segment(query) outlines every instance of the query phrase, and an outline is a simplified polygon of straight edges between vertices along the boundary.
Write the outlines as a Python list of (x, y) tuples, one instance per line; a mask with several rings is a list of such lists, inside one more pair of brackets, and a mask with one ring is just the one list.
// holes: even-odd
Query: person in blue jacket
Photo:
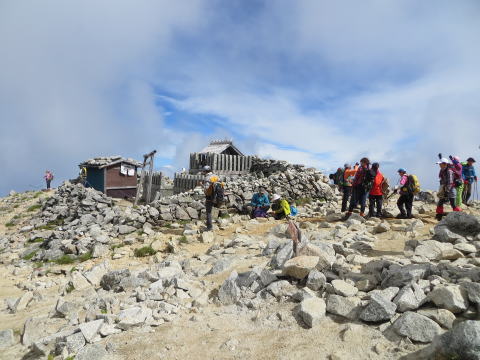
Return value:
[(264, 187), (260, 187), (258, 192), (254, 194), (251, 200), (250, 205), (252, 207), (251, 216), (252, 218), (263, 217), (267, 217), (267, 212), (270, 208), (270, 202), (267, 191)]
[(475, 160), (471, 157), (469, 157), (466, 162), (467, 163), (463, 163), (462, 175), (463, 177), (464, 183), (465, 189), (464, 187), (463, 198), (463, 203), (467, 205), (472, 193), (472, 184), (474, 184), (474, 182), (477, 182), (477, 178), (473, 164), (475, 163)]

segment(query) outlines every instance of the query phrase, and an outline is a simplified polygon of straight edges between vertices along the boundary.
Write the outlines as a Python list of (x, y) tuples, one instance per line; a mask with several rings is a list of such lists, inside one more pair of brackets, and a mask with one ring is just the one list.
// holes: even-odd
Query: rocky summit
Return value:
[[(227, 204), (214, 212), (214, 232), (204, 232), (205, 209), (201, 189), (160, 199), (149, 205), (134, 206), (125, 200), (112, 199), (97, 191), (67, 182), (51, 192), (14, 193), (0, 200), (0, 359), (11, 359), (300, 359), (479, 359), (480, 294), (480, 203), (474, 203), (462, 212), (448, 214), (440, 223), (435, 220), (436, 192), (421, 192), (414, 203), (414, 219), (394, 219), (397, 213), (394, 197), (386, 203), (385, 218), (364, 218), (355, 214), (343, 222), (340, 207), (341, 193), (317, 170), (277, 161), (256, 159), (251, 174), (226, 181)], [(301, 231), (301, 240), (294, 248), (287, 222), (268, 219), (251, 219), (239, 212), (259, 186), (297, 201), (299, 215), (294, 219)]]

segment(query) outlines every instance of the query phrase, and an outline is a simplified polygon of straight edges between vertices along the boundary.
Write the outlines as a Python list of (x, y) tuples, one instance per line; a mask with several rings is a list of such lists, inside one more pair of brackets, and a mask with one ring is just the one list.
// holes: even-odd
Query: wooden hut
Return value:
[(220, 175), (222, 179), (244, 175), (249, 173), (252, 163), (253, 157), (244, 155), (238, 148), (233, 145), (232, 141), (226, 140), (213, 141), (207, 146), (199, 152), (190, 154), (189, 173), (176, 173), (174, 180), (174, 193), (177, 194), (194, 188), (203, 177), (201, 174), (203, 167), (206, 165), (210, 166), (212, 170), (215, 174)]
[(130, 198), (135, 197), (137, 189), (137, 169), (143, 164), (135, 160), (118, 156), (112, 156), (110, 157), (99, 157), (87, 160), (81, 163), (78, 167), (86, 169), (86, 186), (91, 187), (106, 194), (111, 197), (120, 198)]

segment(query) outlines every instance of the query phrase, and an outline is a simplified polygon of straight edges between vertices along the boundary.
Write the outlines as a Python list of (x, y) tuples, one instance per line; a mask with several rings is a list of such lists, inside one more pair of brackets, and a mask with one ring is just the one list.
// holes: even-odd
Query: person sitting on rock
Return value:
[(260, 187), (257, 193), (254, 194), (251, 200), (250, 205), (252, 209), (250, 214), (252, 218), (263, 217), (267, 217), (267, 212), (270, 208), (270, 202), (267, 191), (264, 187)]
[(475, 160), (471, 157), (469, 157), (466, 162), (462, 164), (463, 166), (462, 173), (464, 182), (463, 203), (467, 206), (472, 193), (472, 184), (473, 184), (477, 182), (477, 178), (473, 164), (475, 163)]
[(290, 206), (287, 200), (283, 199), (279, 194), (274, 194), (272, 198), (272, 205), (273, 215), (276, 220), (284, 219), (285, 218), (290, 215), (291, 211)]
[(413, 218), (412, 213), (414, 194), (412, 189), (409, 183), (409, 176), (404, 168), (398, 169), (398, 173), (400, 177), (399, 182), (395, 189), (395, 193), (399, 192), (400, 196), (397, 202), (397, 206), (400, 212), (400, 214), (395, 218), (400, 219), (409, 219)]
[(439, 177), (440, 183), (440, 187), (437, 195), (439, 199), (437, 206), (436, 213), (436, 219), (441, 220), (444, 215), (444, 203), (449, 202), (454, 212), (455, 211), (461, 211), (460, 207), (457, 207), (455, 202), (456, 196), (454, 174), (453, 170), (449, 163), (448, 159), (442, 157), (438, 163), (440, 167)]
[[(369, 194), (369, 212), (368, 217), (382, 217), (383, 194), (382, 185), (385, 179), (383, 175), (379, 170), (379, 163), (376, 162), (372, 164), (371, 172), (374, 179), (372, 188)], [(376, 207), (376, 212), (374, 211)]]

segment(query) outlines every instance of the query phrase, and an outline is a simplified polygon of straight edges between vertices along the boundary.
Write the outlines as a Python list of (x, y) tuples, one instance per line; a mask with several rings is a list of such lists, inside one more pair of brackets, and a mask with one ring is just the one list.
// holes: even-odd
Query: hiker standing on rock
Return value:
[(344, 165), (344, 169), (342, 185), (342, 192), (343, 192), (341, 212), (345, 212), (347, 210), (348, 202), (351, 198), (352, 192), (352, 183), (358, 168), (358, 164), (357, 162), (352, 170), (351, 165), (347, 163)]
[(395, 218), (402, 219), (412, 219), (412, 211), (414, 196), (410, 182), (408, 174), (404, 168), (401, 168), (397, 170), (400, 177), (399, 184), (396, 188), (394, 192), (399, 192), (400, 196), (397, 202), (397, 206), (400, 212), (400, 214)]
[(473, 164), (475, 163), (475, 160), (471, 157), (469, 157), (466, 162), (466, 163), (461, 164), (463, 165), (462, 173), (464, 181), (463, 204), (467, 205), (472, 193), (472, 185), (477, 182), (477, 178)]
[(206, 198), (205, 202), (206, 216), (206, 221), (207, 231), (211, 231), (213, 229), (212, 220), (212, 211), (214, 204), (214, 183), (219, 180), (218, 176), (212, 173), (210, 166), (207, 165), (203, 167), (202, 172), (205, 177), (203, 184), (204, 191)]
[(462, 203), (462, 198), (464, 188), (463, 175), (463, 167), (458, 156), (452, 156), (450, 155), (449, 157), (452, 162), (452, 168), (454, 175), (455, 188), (456, 194), (456, 198), (455, 203), (456, 207), (460, 207)]
[[(384, 176), (379, 170), (379, 163), (376, 162), (372, 164), (371, 174), (374, 179), (372, 188), (369, 194), (369, 210), (368, 217), (382, 217), (383, 193), (382, 185), (385, 180)], [(376, 207), (376, 212), (374, 211)]]
[(367, 197), (371, 189), (373, 183), (373, 179), (370, 173), (370, 163), (369, 159), (365, 157), (360, 160), (360, 166), (356, 173), (352, 183), (352, 194), (349, 208), (347, 213), (344, 219), (348, 219), (353, 212), (354, 208), (360, 203), (361, 209), (360, 216), (365, 216), (365, 212), (366, 204)]
[(455, 211), (461, 211), (461, 209), (455, 205), (456, 196), (454, 174), (452, 168), (449, 163), (448, 159), (442, 157), (438, 163), (440, 167), (439, 177), (440, 183), (440, 188), (438, 194), (439, 201), (438, 202), (436, 212), (436, 219), (441, 220), (444, 215), (444, 203), (449, 202), (454, 212)]
[(274, 194), (272, 198), (272, 209), (274, 213), (273, 215), (275, 219), (276, 220), (280, 220), (285, 218), (290, 215), (291, 212), (290, 205), (287, 200), (283, 199), (280, 195), (276, 194)]
[(46, 170), (45, 173), (44, 178), (46, 182), (46, 186), (47, 190), (49, 190), (51, 186), (51, 181), (53, 180), (54, 176), (52, 172), (48, 170)]

